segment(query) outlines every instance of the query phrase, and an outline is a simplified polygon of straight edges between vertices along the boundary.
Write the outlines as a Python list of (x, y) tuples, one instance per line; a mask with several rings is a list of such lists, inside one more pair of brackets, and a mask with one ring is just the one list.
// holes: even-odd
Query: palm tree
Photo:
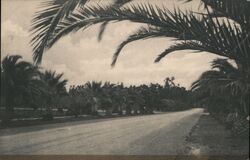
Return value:
[(122, 82), (121, 84), (117, 84), (115, 88), (115, 90), (112, 95), (112, 99), (114, 99), (113, 104), (114, 108), (114, 112), (116, 112), (120, 115), (123, 115), (123, 111), (126, 110), (127, 105), (126, 103), (128, 99), (126, 98), (128, 98), (127, 87), (124, 86)]
[[(26, 104), (27, 105), (34, 96), (39, 95), (41, 94), (41, 90), (39, 88), (38, 71), (38, 67), (33, 65), (28, 62), (19, 60), (23, 57), (17, 55), (13, 55), (9, 56), (9, 55), (2, 60), (1, 65), (1, 98), (5, 103), (5, 113), (3, 118), (3, 122), (6, 123), (10, 121), (13, 118), (14, 108), (16, 104), (16, 99), (18, 98), (23, 100)], [(29, 97), (28, 99), (26, 98)]]
[(241, 104), (241, 108), (239, 108), (245, 115), (249, 115), (249, 97), (250, 83), (249, 85), (250, 80), (244, 72), (239, 68), (238, 68), (232, 64), (226, 59), (215, 59), (212, 63), (212, 70), (207, 71), (203, 73), (199, 79), (192, 84), (192, 90), (199, 93), (200, 96), (205, 95), (205, 100), (209, 100), (209, 99), (213, 98), (213, 102), (215, 99), (219, 100), (224, 99), (225, 102), (230, 101), (230, 102), (235, 101), (235, 98)]
[(59, 74), (58, 74), (54, 71), (49, 70), (49, 71), (46, 70), (45, 72), (41, 72), (40, 76), (41, 80), (45, 82), (50, 91), (50, 93), (52, 96), (55, 95), (62, 95), (66, 94), (67, 90), (66, 92), (66, 87), (65, 87), (67, 83), (67, 80), (66, 79), (62, 79), (63, 75), (63, 73)]
[(40, 72), (40, 78), (43, 83), (44, 81), (46, 91), (48, 91), (44, 94), (43, 95), (44, 100), (45, 98), (46, 104), (46, 108), (48, 112), (49, 113), (45, 116), (50, 116), (49, 120), (52, 116), (51, 111), (52, 107), (54, 107), (57, 105), (57, 101), (61, 98), (60, 97), (67, 94), (66, 87), (67, 81), (66, 79), (62, 79), (63, 73), (59, 74), (58, 74), (54, 71), (49, 70), (48, 72), (47, 70), (44, 72)]
[(102, 91), (102, 82), (101, 82), (91, 81), (93, 82), (88, 82), (84, 85), (85, 87), (88, 91), (89, 96), (89, 100), (91, 104), (91, 110), (92, 114), (96, 115), (97, 114), (97, 110), (99, 109), (102, 97), (102, 95), (100, 94)]

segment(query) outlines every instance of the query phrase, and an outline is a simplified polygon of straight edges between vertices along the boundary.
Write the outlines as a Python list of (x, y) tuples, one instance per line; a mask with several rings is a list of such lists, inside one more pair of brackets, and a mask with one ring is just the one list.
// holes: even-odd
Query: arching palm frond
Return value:
[[(213, 101), (214, 97), (216, 99), (220, 99), (224, 101), (224, 104), (230, 102), (229, 104), (233, 102), (233, 101), (237, 101), (236, 105), (240, 105), (237, 107), (241, 107), (241, 110), (246, 114), (248, 114), (249, 108), (248, 102), (249, 102), (250, 81), (246, 74), (240, 69), (242, 68), (237, 68), (235, 67), (225, 59), (217, 59), (212, 62), (212, 68), (217, 70), (210, 70), (203, 73), (198, 80), (193, 83), (191, 88), (196, 94), (202, 102), (204, 98), (208, 100)], [(214, 104), (212, 104), (212, 107), (214, 107)]]
[[(100, 29), (98, 36), (98, 39), (100, 42), (102, 38), (105, 30), (109, 22), (105, 22), (101, 24)], [(133, 0), (115, 0), (114, 5), (112, 6), (119, 8), (128, 3)]]
[[(147, 14), (143, 14), (146, 12), (149, 13), (148, 9), (144, 6), (137, 8), (133, 5), (132, 8), (128, 8), (128, 7), (123, 9), (110, 6), (103, 6), (105, 7), (97, 6), (93, 6), (91, 7), (86, 7), (79, 9), (79, 12), (73, 14), (69, 17), (65, 18), (58, 26), (59, 26), (55, 32), (54, 31), (54, 36), (49, 39), (46, 44), (40, 44), (42, 45), (46, 45), (46, 48), (49, 48), (62, 37), (68, 34), (69, 33), (77, 31), (80, 29), (85, 29), (90, 26), (99, 23), (101, 23), (109, 21), (117, 21), (130, 20), (135, 22), (146, 23), (145, 21), (146, 19), (148, 23), (157, 24), (162, 26), (164, 23), (160, 21), (157, 17), (156, 13), (150, 18), (147, 17)], [(42, 54), (37, 54), (37, 56), (42, 56)], [(155, 22), (156, 18), (158, 19), (158, 22)], [(37, 60), (42, 59), (37, 57)], [(140, 11), (144, 11), (141, 14)], [(40, 30), (43, 28), (39, 28)]]
[(173, 52), (183, 50), (194, 50), (200, 52), (204, 51), (214, 53), (218, 55), (224, 56), (228, 56), (224, 53), (220, 52), (221, 51), (216, 48), (217, 47), (211, 46), (206, 46), (200, 42), (194, 41), (187, 41), (185, 42), (177, 43), (171, 46), (163, 52), (160, 54), (158, 56), (155, 60), (155, 62), (158, 62), (167, 55)]
[(233, 20), (249, 31), (250, 27), (250, 15), (249, 11), (250, 7), (250, 2), (249, 2), (246, 0), (202, 0), (202, 1), (205, 5), (206, 6), (210, 6), (213, 10), (217, 12), (216, 16), (220, 16), (229, 18)]
[(212, 67), (212, 69), (217, 69), (221, 71), (222, 72), (227, 73), (231, 73), (229, 72), (233, 73), (237, 73), (238, 71), (238, 69), (234, 66), (232, 65), (234, 64), (229, 63), (227, 59), (224, 59), (218, 58), (214, 60), (213, 60), (211, 65)]
[[(250, 42), (249, 33), (245, 30), (240, 29), (237, 25), (224, 20), (222, 21), (217, 18), (214, 18), (210, 16), (200, 16), (190, 13), (184, 13), (179, 10), (175, 10), (171, 12), (165, 8), (162, 9), (151, 5), (129, 5), (129, 7), (118, 8), (110, 6), (101, 7), (101, 6), (82, 7), (77, 13), (73, 13), (70, 17), (64, 19), (60, 24), (60, 28), (57, 29), (53, 37), (50, 37), (49, 43), (45, 44), (48, 49), (63, 36), (64, 36), (71, 32), (77, 31), (80, 29), (85, 29), (90, 26), (98, 23), (102, 23), (110, 21), (121, 21), (128, 20), (139, 23), (145, 23), (160, 29), (163, 36), (175, 38), (179, 40), (192, 41), (185, 44), (186, 48), (189, 44), (193, 49), (197, 48), (197, 44), (199, 44), (199, 50), (211, 52), (212, 51), (216, 54), (225, 56), (229, 58), (237, 60), (246, 65), (250, 61), (249, 50)], [(118, 48), (116, 53), (115, 53), (112, 65), (114, 64), (120, 51), (130, 40), (125, 40)], [(174, 51), (174, 47), (170, 49)], [(159, 61), (160, 57), (156, 60)], [(135, 37), (133, 34), (131, 37)], [(143, 35), (141, 39), (144, 39)], [(161, 57), (164, 57), (162, 53)], [(139, 39), (139, 37), (135, 39)]]
[[(236, 22), (241, 25), (242, 28), (249, 30), (250, 28), (250, 15), (249, 10), (250, 6), (250, 2), (246, 0), (201, 0), (201, 1), (208, 10), (208, 6), (212, 8), (212, 13), (206, 14), (207, 15), (214, 17), (225, 17), (230, 19)], [(190, 2), (194, 0), (192, 0), (185, 0), (185, 2)]]
[(142, 27), (134, 33), (127, 37), (127, 39), (122, 42), (118, 47), (116, 50), (116, 51), (113, 56), (112, 64), (110, 65), (114, 66), (122, 49), (128, 44), (135, 41), (139, 40), (146, 39), (154, 37), (164, 37), (166, 36), (164, 32), (161, 28), (153, 27)]
[(41, 10), (35, 13), (35, 15), (32, 21), (32, 26), (31, 31), (35, 34), (30, 43), (34, 46), (33, 49), (34, 54), (33, 55), (35, 62), (39, 63), (41, 60), (43, 54), (46, 49), (46, 46), (51, 36), (53, 36), (56, 29), (57, 29), (58, 25), (63, 18), (67, 17), (74, 11), (76, 7), (84, 5), (88, 0), (50, 0), (41, 3)]
[[(33, 56), (34, 60), (36, 63), (40, 63), (42, 58), (43, 53), (45, 52), (47, 48), (46, 49), (47, 44), (49, 41), (51, 36), (55, 36), (54, 35), (60, 27), (60, 23), (61, 23), (63, 19), (70, 17), (73, 12), (77, 11), (77, 9), (82, 7), (90, 0), (47, 0), (49, 1), (42, 2), (40, 7), (40, 11), (36, 12), (34, 17), (32, 21), (32, 24), (31, 31), (34, 35), (30, 43), (33, 45), (33, 52), (34, 52)], [(114, 2), (114, 6), (119, 7), (127, 3), (132, 0), (117, 0)], [(105, 28), (107, 24), (103, 26), (101, 32), (103, 33)]]
[(166, 55), (176, 50), (189, 49), (201, 51), (205, 51), (230, 58), (240, 62), (242, 64), (249, 65), (248, 62), (250, 61), (249, 54), (250, 46), (249, 48), (250, 40), (249, 34), (239, 29), (236, 25), (224, 22), (220, 23), (217, 17), (214, 21), (211, 17), (203, 17), (203, 21), (199, 21), (195, 20), (191, 22), (188, 35), (194, 35), (185, 39), (186, 40), (190, 40), (183, 43), (178, 43), (172, 46), (159, 56), (156, 61), (158, 61)]
[(220, 71), (216, 71), (210, 70), (212, 71), (207, 71), (202, 74), (199, 79), (192, 84), (192, 88), (190, 88), (194, 91), (197, 91), (201, 93), (209, 93), (210, 96), (213, 96), (215, 94), (222, 93), (223, 89), (227, 83), (228, 83), (229, 79), (223, 75)]
[(212, 70), (204, 72), (197, 81), (195, 81), (192, 85), (192, 90), (195, 91), (200, 90), (198, 91), (207, 92), (212, 92), (216, 94), (222, 93), (220, 92), (220, 90), (224, 92), (226, 90), (233, 95), (244, 95), (249, 94), (249, 82), (246, 82), (245, 74), (238, 68), (234, 67), (231, 63), (229, 63), (227, 59), (220, 59), (220, 58), (212, 61), (212, 68), (217, 70)]

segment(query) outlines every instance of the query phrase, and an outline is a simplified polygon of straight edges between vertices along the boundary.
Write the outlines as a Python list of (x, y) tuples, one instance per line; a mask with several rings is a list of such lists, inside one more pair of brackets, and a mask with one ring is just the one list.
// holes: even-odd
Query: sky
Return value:
[[(64, 73), (64, 78), (68, 80), (68, 86), (73, 85), (83, 84), (88, 81), (109, 81), (115, 83), (122, 82), (126, 85), (135, 85), (155, 83), (163, 84), (166, 77), (175, 77), (175, 82), (189, 89), (193, 81), (197, 80), (201, 73), (211, 68), (210, 63), (216, 56), (212, 54), (208, 54), (204, 52), (197, 53), (190, 50), (174, 52), (163, 59), (158, 63), (153, 62), (155, 57), (176, 42), (172, 39), (166, 38), (156, 38), (134, 42), (129, 44), (123, 49), (115, 67), (111, 67), (112, 56), (116, 48), (127, 36), (135, 31), (143, 25), (134, 23), (125, 20), (124, 22), (110, 23), (105, 33), (102, 41), (98, 43), (97, 36), (100, 25), (95, 25), (84, 31), (80, 31), (66, 36), (60, 40), (49, 50), (44, 55), (43, 60), (41, 65), (43, 69), (54, 70), (59, 73)], [(17, 54), (22, 55), (23, 59), (32, 62), (32, 48), (29, 43), (31, 38), (29, 30), (31, 26), (32, 17), (37, 10), (41, 0), (1, 0), (1, 60), (7, 55)], [(183, 10), (197, 10), (199, 4), (199, 0), (195, 0), (190, 4), (184, 4), (177, 0), (136, 0), (132, 3), (150, 3), (161, 7), (163, 5), (171, 10), (175, 7), (179, 7)], [(106, 0), (91, 0), (95, 3), (101, 3)]]

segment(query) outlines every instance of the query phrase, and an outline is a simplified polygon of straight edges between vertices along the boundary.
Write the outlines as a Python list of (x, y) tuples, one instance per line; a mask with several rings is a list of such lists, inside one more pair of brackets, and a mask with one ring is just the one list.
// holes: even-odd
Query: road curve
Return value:
[(203, 112), (203, 110), (198, 108), (185, 111), (151, 115), (108, 120), (92, 123), (79, 124), (75, 125), (56, 128), (53, 128), (30, 132), (7, 135), (0, 135), (0, 155), (6, 154), (25, 155), (31, 154), (33, 155), (50, 154), (55, 154), (59, 155), (66, 154), (103, 155), (174, 155), (187, 154), (185, 138), (196, 123)]

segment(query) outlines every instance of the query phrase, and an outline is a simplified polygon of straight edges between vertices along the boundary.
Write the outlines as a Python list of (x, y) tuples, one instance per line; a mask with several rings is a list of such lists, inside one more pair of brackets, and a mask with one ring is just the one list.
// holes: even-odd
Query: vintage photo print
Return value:
[(1, 94), (0, 117), (0, 160), (45, 160), (56, 159), (64, 160), (68, 159), (107, 160), (121, 159), (138, 160), (174, 160), (178, 159), (187, 160), (247, 160), (249, 156), (249, 123), (250, 89), (250, 2), (246, 0), (1, 0)]

